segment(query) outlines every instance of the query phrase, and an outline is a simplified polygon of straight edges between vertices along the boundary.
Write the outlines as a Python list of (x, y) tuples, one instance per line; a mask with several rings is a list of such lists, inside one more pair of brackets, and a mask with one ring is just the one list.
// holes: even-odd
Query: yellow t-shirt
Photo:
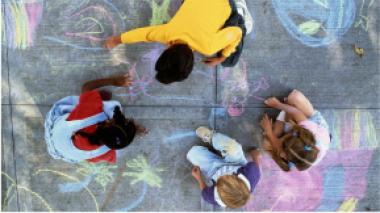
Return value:
[(184, 43), (190, 46), (194, 50), (208, 56), (212, 55), (222, 50), (223, 56), (228, 57), (234, 52), (242, 37), (242, 30), (238, 27), (229, 27), (221, 29), (231, 13), (231, 8), (228, 0), (185, 0), (184, 2), (173, 18), (166, 24), (135, 29), (124, 33), (120, 36), (123, 43), (150, 42), (159, 42), (168, 45), (178, 43)]

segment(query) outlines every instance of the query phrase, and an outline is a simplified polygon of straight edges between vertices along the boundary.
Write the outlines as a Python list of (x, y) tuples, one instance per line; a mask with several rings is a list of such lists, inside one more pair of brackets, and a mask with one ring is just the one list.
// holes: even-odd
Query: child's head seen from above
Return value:
[(316, 146), (316, 141), (313, 134), (308, 130), (297, 125), (295, 125), (292, 130), (283, 137), (284, 138), (283, 145), (284, 151), (286, 155), (287, 160), (295, 164), (298, 170), (302, 171), (307, 169), (316, 161), (319, 151), (319, 150)]
[(174, 44), (165, 50), (158, 59), (156, 63), (155, 68), (157, 73), (155, 78), (160, 82), (164, 84), (169, 84), (175, 82), (179, 82), (184, 80), (188, 77), (191, 72), (193, 68), (194, 60), (194, 56), (192, 51), (187, 44)]
[(217, 181), (216, 185), (218, 193), (219, 194), (222, 201), (230, 208), (239, 208), (245, 205), (248, 201), (250, 197), (250, 191), (248, 187), (244, 181), (237, 176), (235, 175), (225, 175), (220, 177)]

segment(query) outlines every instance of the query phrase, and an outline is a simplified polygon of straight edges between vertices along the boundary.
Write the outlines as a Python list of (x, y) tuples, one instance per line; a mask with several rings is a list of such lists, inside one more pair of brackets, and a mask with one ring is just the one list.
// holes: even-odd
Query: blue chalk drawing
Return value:
[(318, 211), (336, 211), (336, 209), (338, 209), (341, 204), (344, 189), (345, 179), (345, 172), (343, 166), (338, 166), (336, 167), (331, 167), (327, 169), (324, 173), (323, 191), (323, 195), (321, 205), (315, 210)]
[[(354, 0), (272, 0), (272, 4), (279, 19), (289, 34), (307, 46), (314, 47), (326, 46), (341, 38), (346, 33), (353, 23), (355, 19), (356, 7)], [(321, 24), (320, 29), (324, 31), (323, 35), (319, 35), (315, 33), (310, 34), (300, 29), (299, 23), (297, 24), (294, 20), (300, 17), (304, 21), (310, 23), (312, 22)]]
[(76, 192), (78, 192), (82, 190), (89, 185), (94, 176), (88, 176), (82, 181), (78, 183), (71, 183), (59, 184), (59, 191), (63, 193)]
[[(228, 120), (227, 109), (225, 108), (212, 108), (208, 120), (209, 127), (213, 129), (217, 129), (217, 127), (222, 128), (226, 126)], [(218, 124), (218, 126), (215, 125)]]
[(167, 144), (175, 143), (176, 142), (180, 142), (182, 139), (190, 137), (196, 137), (195, 130), (179, 130), (164, 139), (164, 143)]
[(131, 210), (135, 208), (141, 204), (144, 200), (146, 194), (148, 190), (148, 186), (147, 183), (144, 182), (142, 186), (142, 192), (138, 198), (132, 203), (126, 207), (125, 207), (121, 209), (115, 210), (118, 212), (126, 212)]

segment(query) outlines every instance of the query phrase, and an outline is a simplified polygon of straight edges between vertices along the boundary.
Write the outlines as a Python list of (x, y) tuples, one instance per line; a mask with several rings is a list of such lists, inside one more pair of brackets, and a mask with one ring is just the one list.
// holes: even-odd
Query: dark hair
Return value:
[(287, 138), (285, 135), (285, 139), (283, 144), (285, 153), (287, 154), (287, 160), (295, 164), (298, 170), (302, 171), (308, 169), (317, 158), (319, 150), (316, 146), (316, 142), (313, 134), (308, 130), (297, 125), (295, 125)]
[(114, 122), (106, 121), (98, 124), (97, 128), (94, 134), (90, 134), (80, 131), (76, 133), (82, 136), (88, 138), (91, 144), (96, 145), (104, 145), (112, 149), (120, 149), (124, 148), (130, 144), (134, 138), (137, 129), (133, 121), (134, 120), (126, 119), (121, 112), (119, 107), (115, 107), (114, 112), (113, 118)]
[(166, 49), (161, 55), (158, 59), (155, 66), (157, 73), (155, 77), (158, 81), (164, 84), (168, 84), (185, 80), (191, 72), (193, 67), (194, 61), (194, 56), (192, 51), (187, 44), (175, 44)]

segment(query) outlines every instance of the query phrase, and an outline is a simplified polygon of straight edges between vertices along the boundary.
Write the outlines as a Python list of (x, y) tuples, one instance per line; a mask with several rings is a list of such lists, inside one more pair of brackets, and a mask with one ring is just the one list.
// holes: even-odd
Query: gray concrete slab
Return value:
[(1, 200), (2, 206), (2, 211), (8, 211), (12, 210), (15, 211), (19, 210), (18, 195), (17, 183), (14, 156), (14, 142), (12, 136), (12, 131), (11, 108), (9, 105), (2, 105), (1, 110), (2, 121), (1, 134), (1, 139), (2, 143), (1, 150), (1, 157), (2, 185), (2, 196)]
[(1, 91), (2, 95), (1, 98), (1, 103), (4, 104), (9, 104), (9, 89), (8, 74), (7, 55), (7, 50), (6, 48), (2, 48), (1, 51), (1, 65), (2, 63), (1, 72)]

